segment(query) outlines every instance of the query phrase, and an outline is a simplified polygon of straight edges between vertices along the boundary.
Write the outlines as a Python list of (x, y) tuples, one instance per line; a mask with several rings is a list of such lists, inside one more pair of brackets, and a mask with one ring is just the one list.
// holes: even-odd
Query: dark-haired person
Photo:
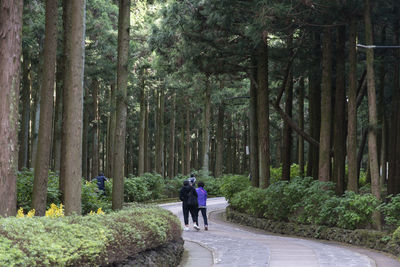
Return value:
[(97, 181), (97, 185), (100, 193), (101, 191), (104, 196), (105, 192), (105, 181), (109, 181), (108, 180), (104, 175), (103, 173), (99, 173), (99, 175), (95, 178)]
[(184, 228), (185, 231), (189, 230), (189, 211), (190, 213), (193, 221), (194, 227), (196, 230), (201, 230), (198, 226), (198, 213), (197, 208), (198, 204), (197, 195), (196, 189), (192, 186), (190, 184), (187, 180), (183, 182), (183, 185), (180, 191), (180, 197), (179, 197), (182, 202), (182, 207), (185, 227)]
[(198, 211), (201, 211), (203, 217), (204, 227), (206, 231), (208, 230), (207, 211), (206, 207), (207, 197), (207, 192), (204, 188), (204, 182), (200, 181), (198, 183), (198, 187), (196, 190), (198, 197)]

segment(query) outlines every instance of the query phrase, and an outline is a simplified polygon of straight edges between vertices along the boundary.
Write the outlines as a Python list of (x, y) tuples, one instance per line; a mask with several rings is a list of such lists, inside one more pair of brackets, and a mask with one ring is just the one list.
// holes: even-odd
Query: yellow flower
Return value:
[(97, 214), (100, 215), (104, 214), (104, 211), (103, 213), (102, 208), (100, 208), (97, 210)]
[(35, 209), (33, 209), (29, 211), (27, 215), (27, 217), (31, 218), (34, 217), (35, 213)]
[(61, 203), (59, 208), (58, 206), (53, 203), (49, 206), (51, 207), (46, 211), (45, 215), (46, 217), (55, 218), (60, 217), (64, 217), (64, 213), (63, 206)]
[(17, 213), (16, 217), (19, 218), (23, 218), (24, 216), (23, 208), (21, 207), (17, 212)]

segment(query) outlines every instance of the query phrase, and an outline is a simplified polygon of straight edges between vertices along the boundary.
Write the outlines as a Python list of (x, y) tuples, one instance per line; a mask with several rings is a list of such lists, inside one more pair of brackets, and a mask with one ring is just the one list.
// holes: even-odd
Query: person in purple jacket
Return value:
[(206, 211), (207, 213), (206, 206), (207, 196), (207, 192), (204, 188), (204, 182), (200, 181), (198, 183), (198, 187), (196, 190), (198, 197), (198, 211), (201, 211), (203, 217), (204, 225), (206, 232), (208, 229), (208, 225), (207, 216)]

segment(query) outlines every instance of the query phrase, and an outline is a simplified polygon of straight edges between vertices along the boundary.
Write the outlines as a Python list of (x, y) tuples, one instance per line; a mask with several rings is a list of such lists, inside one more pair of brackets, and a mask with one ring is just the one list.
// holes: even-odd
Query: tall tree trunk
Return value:
[(209, 83), (209, 78), (207, 75), (205, 84), (204, 101), (204, 111), (203, 132), (203, 143), (202, 156), (203, 154), (202, 161), (202, 167), (203, 173), (207, 175), (209, 172), (209, 168), (210, 146), (210, 130), (211, 108), (211, 87)]
[(232, 174), (233, 172), (233, 152), (232, 145), (233, 141), (232, 140), (233, 132), (232, 127), (233, 129), (232, 122), (232, 114), (229, 114), (227, 120), (228, 121), (227, 126), (227, 139), (226, 158), (226, 169), (228, 174)]
[(220, 177), (223, 173), (223, 160), (224, 152), (223, 154), (224, 146), (224, 142), (223, 144), (224, 136), (224, 132), (223, 130), (224, 126), (225, 106), (222, 102), (218, 108), (218, 119), (217, 123), (216, 144), (216, 153), (215, 176), (216, 178)]
[(145, 112), (146, 110), (145, 117), (145, 123), (144, 142), (144, 168), (145, 172), (151, 172), (150, 157), (150, 153), (148, 153), (149, 143), (149, 105), (148, 101), (147, 94), (145, 94)]
[[(283, 136), (283, 140), (282, 171), (282, 180), (286, 180), (289, 181), (290, 179), (291, 153), (292, 151), (292, 130), (288, 123), (284, 122)], [(293, 77), (292, 72), (290, 72), (287, 83), (286, 88), (286, 94), (285, 113), (290, 117), (292, 117), (293, 95)]]
[(160, 94), (160, 144), (160, 152), (159, 150), (160, 156), (160, 164), (159, 162), (160, 168), (160, 174), (161, 174), (164, 179), (165, 177), (165, 153), (164, 155), (165, 147), (165, 130), (164, 132), (165, 125), (164, 127), (165, 121), (165, 97), (164, 90), (165, 84), (162, 84)]
[(346, 138), (346, 132), (345, 110), (346, 96), (345, 91), (345, 30), (346, 32), (345, 26), (339, 26), (337, 30), (336, 47), (336, 86), (335, 97), (334, 120), (334, 136), (333, 141), (334, 153), (333, 180), (336, 184), (336, 193), (339, 195), (343, 195), (345, 188), (344, 182), (345, 176)]
[(190, 127), (190, 111), (189, 107), (190, 107), (188, 99), (186, 99), (186, 123), (186, 133), (185, 154), (184, 158), (185, 162), (185, 174), (188, 175), (190, 174), (191, 165), (190, 164), (191, 160), (190, 155), (191, 134)]
[(112, 81), (110, 88), (111, 91), (110, 96), (110, 106), (111, 108), (109, 120), (109, 130), (108, 134), (109, 144), (107, 151), (108, 151), (107, 168), (109, 177), (113, 178), (113, 170), (114, 172), (113, 166), (114, 152), (115, 140), (116, 118), (116, 84)]
[[(392, 194), (395, 195), (400, 193), (400, 160), (399, 156), (400, 146), (400, 79), (399, 75), (400, 67), (400, 50), (396, 49), (394, 53), (395, 60), (393, 70), (393, 85), (394, 95), (392, 99), (392, 110), (390, 130), (389, 139), (389, 163), (388, 184), (387, 186), (388, 194)], [(396, 7), (394, 11), (396, 19), (393, 26), (394, 32), (394, 38), (393, 42), (396, 46), (400, 44), (399, 21), (399, 11)]]
[(38, 142), (38, 148), (35, 161), (34, 178), (32, 200), (32, 206), (36, 211), (38, 215), (43, 216), (46, 210), (48, 174), (50, 165), (51, 141), (53, 106), (56, 63), (57, 41), (57, 29), (58, 1), (50, 0), (46, 0), (45, 29), (44, 60), (42, 85), (40, 107), (40, 120)]
[(57, 172), (61, 171), (60, 170), (61, 158), (61, 150), (62, 128), (62, 102), (63, 86), (64, 64), (65, 58), (63, 54), (58, 58), (56, 70), (57, 70), (56, 75), (56, 99), (54, 117), (54, 123), (53, 146), (53, 170)]
[[(377, 149), (377, 125), (378, 121), (377, 116), (376, 93), (375, 91), (374, 70), (373, 66), (374, 62), (374, 53), (372, 49), (367, 49), (366, 53), (367, 59), (367, 77), (368, 99), (369, 128), (368, 139), (368, 147), (369, 163), (371, 174), (371, 190), (374, 195), (379, 199), (381, 199), (379, 180), (378, 152)], [(365, 12), (364, 10), (365, 27), (366, 45), (373, 45), (373, 40), (371, 16), (370, 0), (365, 0)], [(376, 228), (381, 229), (381, 220), (379, 212), (374, 212), (373, 217)]]
[(82, 176), (86, 178), (87, 179), (89, 179), (89, 145), (89, 141), (88, 137), (89, 127), (89, 87), (85, 86), (84, 91), (84, 101), (83, 108), (84, 106), (83, 115), (83, 123), (82, 144)]
[[(385, 79), (386, 75), (385, 62), (385, 50), (381, 56), (379, 66), (379, 86), (378, 90), (379, 94), (378, 111), (378, 124), (381, 126), (378, 133), (378, 143), (379, 163), (379, 167), (381, 171), (380, 176), (380, 185), (382, 189), (385, 184), (386, 180), (386, 164), (387, 160), (386, 155), (386, 142), (385, 133), (386, 135), (385, 127), (386, 123), (385, 106)], [(386, 25), (384, 25), (381, 34), (381, 44), (385, 46), (386, 40)]]
[(145, 85), (144, 72), (142, 69), (141, 73), (140, 82), (140, 106), (139, 137), (139, 146), (138, 167), (138, 175), (141, 176), (144, 174), (145, 170), (145, 138), (145, 130), (146, 114), (145, 93)]
[(175, 138), (176, 118), (176, 93), (174, 92), (172, 96), (172, 108), (171, 112), (170, 131), (170, 140), (169, 145), (170, 145), (169, 149), (168, 168), (168, 177), (172, 179), (173, 178), (175, 177)]
[(348, 133), (347, 140), (348, 174), (348, 179), (347, 190), (355, 192), (358, 192), (358, 179), (357, 156), (357, 87), (356, 83), (357, 67), (356, 44), (357, 30), (357, 23), (356, 18), (352, 18), (350, 23), (349, 36), (349, 78), (348, 101)]
[(250, 144), (250, 174), (252, 186), (259, 187), (259, 170), (258, 163), (259, 165), (258, 152), (258, 133), (257, 110), (257, 87), (255, 83), (258, 79), (257, 78), (257, 63), (254, 56), (252, 56), (252, 66), (251, 75), (253, 76), (250, 80), (250, 91), (249, 112)]
[[(305, 93), (304, 78), (302, 77), (300, 78), (299, 91), (299, 101), (298, 99), (299, 107), (299, 125), (300, 129), (304, 131), (304, 97)], [(305, 165), (304, 156), (304, 138), (300, 135), (299, 134), (298, 143), (298, 148), (299, 146), (298, 152), (299, 172), (300, 176), (304, 178), (304, 169)]]
[(81, 164), (82, 152), (82, 102), (84, 61), (84, 34), (85, 0), (71, 1), (68, 5), (67, 18), (67, 30), (65, 43), (67, 55), (65, 69), (65, 91), (63, 97), (65, 101), (63, 112), (63, 130), (62, 151), (64, 151), (62, 160), (61, 175), (64, 182), (64, 189), (65, 211), (67, 215), (76, 214), (81, 214), (81, 186), (82, 168)]
[(186, 162), (184, 157), (185, 153), (185, 119), (185, 115), (183, 112), (182, 115), (181, 127), (180, 150), (180, 163), (181, 161), (180, 167), (180, 172), (183, 176), (185, 172), (185, 164)]
[(0, 66), (2, 66), (0, 70), (0, 145), (1, 150), (0, 157), (0, 216), (14, 216), (16, 212), (16, 207), (17, 197), (16, 188), (18, 161), (18, 103), (19, 97), (20, 75), (21, 39), (22, 20), (23, 0), (15, 1), (2, 1), (0, 4)]
[[(321, 54), (320, 41), (320, 35), (318, 31), (313, 34), (313, 52), (314, 50), (312, 61), (313, 62), (309, 71), (309, 92), (310, 98), (309, 102), (310, 110), (310, 132), (312, 136), (315, 140), (319, 140), (320, 136), (321, 122), (321, 101), (320, 68), (321, 70), (320, 63)], [(318, 175), (319, 171), (318, 167), (319, 159), (319, 148), (312, 145), (310, 145), (309, 150), (308, 162), (307, 171), (307, 176), (312, 176), (316, 180), (318, 179)]]
[(247, 151), (246, 151), (248, 147), (248, 133), (249, 129), (247, 117), (245, 116), (243, 116), (244, 130), (243, 128), (242, 135), (242, 144), (241, 149), (242, 147), (242, 154), (241, 152), (242, 157), (241, 168), (241, 174), (246, 173), (248, 173), (248, 160)]
[(22, 105), (21, 120), (19, 136), (19, 147), (18, 166), (19, 171), (20, 169), (28, 167), (28, 157), (29, 135), (30, 113), (30, 109), (31, 79), (31, 75), (30, 71), (31, 69), (30, 65), (31, 65), (28, 53), (24, 53), (23, 58), (23, 65), (22, 84), (21, 99)]
[(194, 152), (193, 163), (194, 161), (193, 168), (196, 170), (200, 169), (199, 168), (199, 158), (200, 152), (199, 154), (200, 147), (199, 143), (200, 137), (199, 130), (200, 129), (196, 128), (195, 133), (194, 150), (193, 148)]
[(161, 174), (162, 176), (163, 156), (163, 144), (162, 140), (163, 132), (164, 129), (162, 121), (163, 114), (162, 107), (163, 92), (162, 85), (157, 92), (157, 98), (156, 119), (156, 141), (155, 162), (155, 167), (156, 173)]
[(99, 173), (99, 127), (100, 121), (99, 110), (98, 101), (99, 81), (95, 78), (94, 78), (92, 86), (93, 90), (92, 94), (93, 102), (93, 113), (94, 117), (93, 126), (93, 134), (92, 155), (92, 170), (91, 172), (93, 177), (98, 175)]
[(331, 114), (332, 110), (331, 103), (331, 97), (332, 93), (331, 82), (332, 78), (331, 77), (332, 67), (331, 28), (324, 28), (323, 45), (323, 68), (322, 79), (321, 102), (321, 129), (320, 134), (319, 165), (319, 172), (318, 179), (321, 181), (330, 181), (330, 155), (331, 123)]
[(118, 32), (118, 62), (117, 85), (118, 94), (117, 101), (116, 120), (114, 156), (113, 161), (113, 178), (112, 201), (112, 210), (118, 210), (122, 208), (124, 193), (124, 169), (125, 161), (124, 163), (125, 146), (126, 128), (127, 110), (126, 101), (127, 91), (128, 69), (129, 47), (130, 12), (130, 0), (121, 0), (119, 7)]
[(259, 46), (259, 50), (257, 64), (257, 76), (258, 80), (257, 95), (257, 111), (258, 133), (258, 148), (259, 156), (258, 154), (259, 164), (259, 184), (261, 188), (267, 188), (270, 183), (270, 168), (269, 133), (269, 99), (268, 76), (268, 50), (267, 35), (268, 34), (264, 33), (263, 40)]

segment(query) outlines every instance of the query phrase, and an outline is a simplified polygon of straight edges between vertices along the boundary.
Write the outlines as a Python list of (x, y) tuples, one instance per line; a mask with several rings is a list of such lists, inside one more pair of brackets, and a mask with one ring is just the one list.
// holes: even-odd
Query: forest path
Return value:
[[(182, 267), (207, 266), (259, 266), (282, 267), (329, 267), (400, 267), (400, 263), (393, 259), (383, 254), (365, 249), (346, 246), (335, 243), (275, 235), (267, 232), (226, 222), (223, 218), (224, 211), (227, 204), (224, 198), (210, 198), (207, 202), (207, 208), (209, 215), (209, 230), (204, 232), (202, 217), (199, 217), (200, 231), (193, 230), (192, 223), (190, 230), (183, 232), (186, 252), (182, 263)], [(181, 203), (162, 204), (162, 207), (171, 211), (183, 221)]]

